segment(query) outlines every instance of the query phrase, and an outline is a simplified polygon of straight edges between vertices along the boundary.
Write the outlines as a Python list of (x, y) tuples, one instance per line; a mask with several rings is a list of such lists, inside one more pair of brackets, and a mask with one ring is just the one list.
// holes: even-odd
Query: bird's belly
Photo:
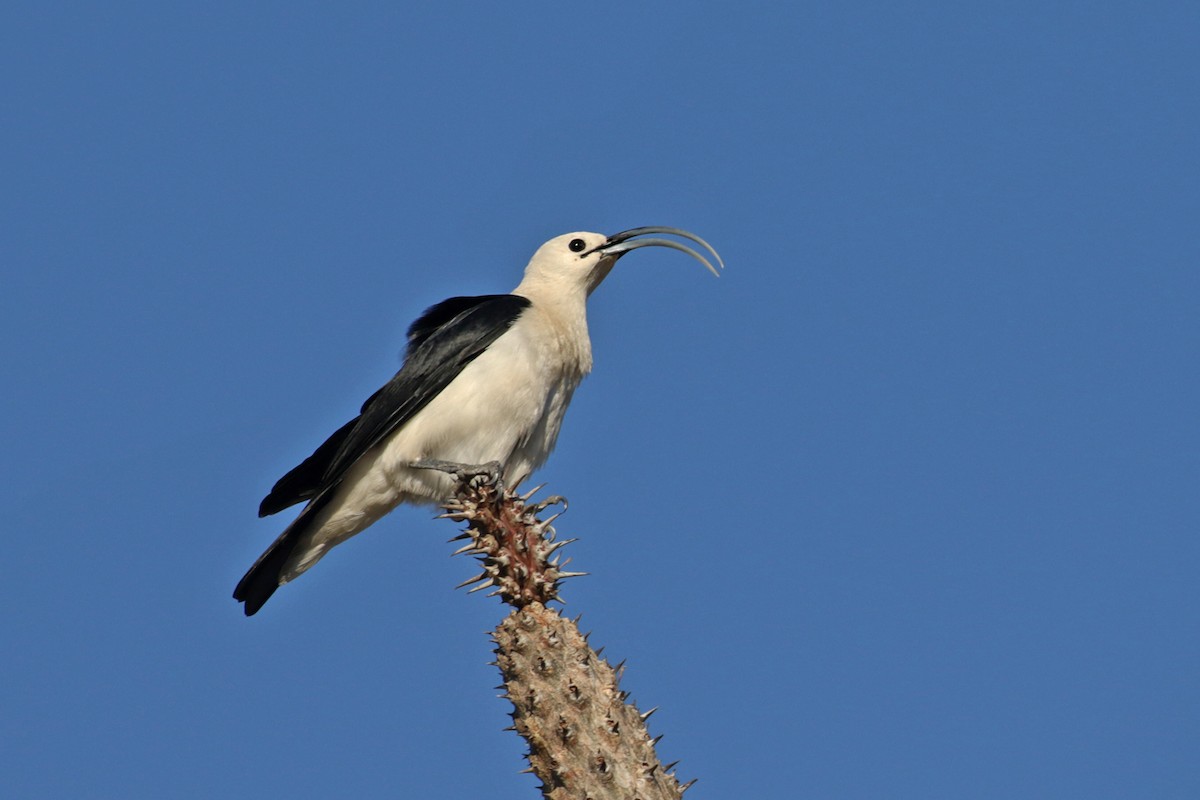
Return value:
[(544, 358), (520, 335), (504, 337), (464, 368), (462, 372), (420, 412), (381, 445), (378, 456), (380, 470), (406, 502), (440, 502), (452, 492), (452, 480), (442, 472), (410, 468), (410, 463), (423, 459), (437, 459), (466, 464), (481, 464), (497, 460), (503, 465), (506, 481), (518, 482), (543, 463), (553, 449), (569, 399), (582, 376), (557, 367)]

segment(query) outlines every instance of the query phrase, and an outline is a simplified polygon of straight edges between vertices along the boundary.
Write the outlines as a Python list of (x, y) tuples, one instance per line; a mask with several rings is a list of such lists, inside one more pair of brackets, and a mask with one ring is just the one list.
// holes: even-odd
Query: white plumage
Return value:
[(644, 246), (663, 246), (685, 251), (716, 272), (705, 257), (678, 242), (664, 239), (634, 239), (649, 233), (669, 233), (696, 241), (720, 260), (711, 247), (694, 235), (671, 228), (641, 228), (608, 237), (594, 233), (569, 233), (550, 240), (537, 250), (512, 294), (474, 298), (454, 298), (428, 310), (410, 329), (410, 346), (403, 369), (363, 406), (363, 414), (333, 435), (313, 456), (279, 481), (259, 511), (265, 515), (306, 499), (309, 504), (242, 579), (234, 593), (252, 615), (281, 586), (313, 566), (329, 549), (368, 527), (402, 503), (437, 503), (448, 499), (454, 482), (446, 473), (412, 465), (430, 459), (472, 465), (500, 462), (505, 480), (514, 486), (543, 464), (554, 448), (570, 398), (592, 366), (585, 302), (623, 253)]

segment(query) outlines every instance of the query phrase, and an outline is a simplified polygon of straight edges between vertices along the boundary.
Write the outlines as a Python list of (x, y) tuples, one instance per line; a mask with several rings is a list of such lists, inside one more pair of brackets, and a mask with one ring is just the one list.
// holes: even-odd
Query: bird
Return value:
[(261, 503), (257, 514), (263, 518), (304, 502), (302, 510), (247, 571), (232, 593), (248, 617), (257, 613), (278, 588), (310, 569), (332, 548), (361, 532), (402, 504), (444, 504), (454, 492), (454, 469), (475, 466), (509, 486), (517, 486), (546, 461), (557, 441), (564, 414), (577, 387), (593, 366), (585, 303), (623, 255), (644, 247), (665, 247), (686, 253), (720, 276), (712, 261), (694, 248), (661, 235), (677, 237), (701, 246), (722, 269), (725, 265), (714, 248), (701, 238), (679, 228), (648, 226), (609, 235), (589, 232), (567, 233), (548, 240), (535, 251), (518, 285), (508, 294), (454, 297), (431, 306), (409, 327), (402, 368), (362, 404), (360, 414), (338, 429), (306, 459), (279, 479)]

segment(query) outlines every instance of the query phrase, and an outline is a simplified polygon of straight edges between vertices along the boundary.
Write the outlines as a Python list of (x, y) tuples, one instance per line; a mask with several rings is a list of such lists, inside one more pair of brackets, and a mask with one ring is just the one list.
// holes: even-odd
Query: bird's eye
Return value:
[(571, 251), (577, 253), (582, 251), (586, 246), (585, 240), (576, 238), (570, 241), (568, 246)]

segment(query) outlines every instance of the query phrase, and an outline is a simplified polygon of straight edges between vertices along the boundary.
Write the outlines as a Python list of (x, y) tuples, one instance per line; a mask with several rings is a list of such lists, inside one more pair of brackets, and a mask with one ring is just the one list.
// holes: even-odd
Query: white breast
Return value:
[(508, 481), (519, 481), (544, 462), (554, 447), (570, 396), (584, 375), (573, 359), (566, 358), (554, 339), (545, 336), (535, 311), (531, 308), (516, 324), (473, 362), (437, 397), (386, 443), (382, 459), (386, 470), (399, 478), (398, 489), (408, 495), (427, 495), (429, 499), (442, 499), (450, 489), (449, 478), (426, 470), (410, 470), (405, 465), (419, 459), (432, 458), (470, 464), (501, 461)]

